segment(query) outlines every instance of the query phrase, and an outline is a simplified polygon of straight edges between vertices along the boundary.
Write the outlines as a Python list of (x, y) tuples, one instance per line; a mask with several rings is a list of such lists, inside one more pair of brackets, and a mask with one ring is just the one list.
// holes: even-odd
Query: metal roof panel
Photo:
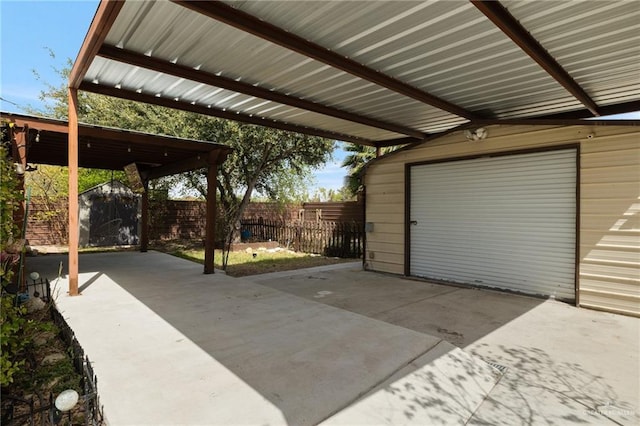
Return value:
[(495, 79), (495, 68), (507, 63), (524, 75), (517, 81), (512, 78), (510, 86), (531, 93), (545, 93), (555, 99), (564, 99), (568, 110), (580, 105), (572, 101), (571, 95), (468, 2), (366, 2), (365, 6), (357, 2), (340, 2), (340, 5), (324, 4), (319, 8), (326, 13), (311, 21), (291, 19), (292, 16), (302, 16), (308, 2), (246, 2), (229, 2), (233, 6), (277, 25), (323, 46), (330, 46), (341, 54), (437, 96), (471, 110), (492, 111), (497, 104), (504, 110), (510, 108), (522, 112), (527, 102), (526, 96), (516, 101), (513, 97), (506, 98), (500, 92), (486, 91), (479, 93), (474, 81)]
[[(506, 117), (527, 117), (584, 109), (577, 100), (469, 2), (447, 1), (226, 1), (229, 5), (447, 101), (485, 116)], [(360, 78), (168, 1), (126, 1), (105, 39), (106, 44), (170, 61), (353, 113), (426, 132), (446, 130), (467, 120)], [(567, 71), (598, 104), (607, 105), (640, 99), (640, 3), (619, 1), (551, 1), (540, 7), (540, 2), (509, 0), (502, 2), (509, 11)], [(402, 135), (159, 73), (96, 57), (84, 79), (197, 103), (377, 140), (396, 138)]]
[(187, 102), (231, 112), (241, 112), (269, 120), (277, 120), (304, 126), (320, 128), (365, 138), (377, 139), (381, 138), (388, 139), (402, 137), (403, 135), (366, 126), (285, 105), (222, 89), (133, 66), (102, 58), (96, 58), (86, 75), (86, 80), (106, 86)]
[(515, 16), (597, 103), (604, 105), (640, 98), (640, 1), (565, 1), (546, 2), (543, 9), (536, 2), (507, 0), (503, 2), (510, 12)]

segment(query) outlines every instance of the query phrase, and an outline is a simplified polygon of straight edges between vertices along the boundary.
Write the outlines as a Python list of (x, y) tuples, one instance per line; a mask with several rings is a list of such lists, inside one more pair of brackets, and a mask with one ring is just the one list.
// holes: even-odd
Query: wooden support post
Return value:
[[(24, 194), (24, 176), (27, 164), (26, 153), (28, 138), (29, 127), (25, 125), (21, 131), (14, 131), (12, 136), (12, 153), (13, 161), (16, 166), (15, 171), (17, 175), (18, 184), (15, 190)], [(25, 217), (25, 201), (23, 200), (18, 207), (17, 211), (14, 212), (13, 221), (18, 225), (20, 229), (23, 229)], [(26, 238), (24, 234), (20, 238)]]
[(69, 188), (68, 194), (69, 214), (69, 227), (68, 231), (69, 237), (69, 295), (74, 296), (78, 295), (78, 274), (79, 270), (78, 263), (79, 230), (78, 191), (78, 132), (77, 89), (69, 88), (68, 92), (69, 112), (68, 153)]
[(149, 201), (148, 182), (146, 179), (144, 182), (144, 192), (142, 193), (141, 208), (141, 225), (140, 248), (140, 252), (147, 252), (148, 248), (149, 234)]
[[(29, 135), (29, 128), (26, 124), (21, 131), (13, 132), (12, 142), (13, 160), (16, 165), (17, 179), (18, 183), (15, 189), (25, 196), (25, 173), (27, 165), (27, 147)], [(13, 220), (20, 230), (25, 230), (24, 234), (18, 236), (26, 242), (26, 202), (24, 198), (18, 206), (17, 210), (13, 213)], [(20, 253), (21, 257), (19, 264), (19, 268), (17, 272), (17, 278), (20, 291), (26, 291), (26, 279), (25, 270), (26, 258), (24, 252), (24, 245), (19, 245), (21, 249)]]
[(205, 249), (204, 262), (204, 274), (209, 274), (214, 273), (215, 226), (216, 222), (216, 186), (217, 188), (218, 151), (214, 151), (210, 153), (208, 161), (209, 164), (207, 174), (207, 194), (206, 217)]

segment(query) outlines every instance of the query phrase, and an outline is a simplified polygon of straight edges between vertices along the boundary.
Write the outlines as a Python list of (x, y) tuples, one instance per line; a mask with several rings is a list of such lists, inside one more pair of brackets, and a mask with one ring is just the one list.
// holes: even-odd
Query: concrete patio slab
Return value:
[[(407, 386), (428, 374), (435, 386), (451, 387), (440, 367), (465, 360), (473, 369), (466, 370), (486, 386), (466, 390), (467, 409), (456, 414), (457, 418), (467, 420), (499, 379), (492, 369), (436, 337), (367, 317), (223, 274), (202, 275), (200, 265), (156, 252), (142, 253), (88, 253), (80, 258), (80, 297), (70, 297), (65, 294), (66, 279), (60, 280), (57, 304), (91, 359), (99, 379), (99, 390), (109, 423), (114, 424), (279, 424), (304, 425), (317, 424), (339, 413), (364, 395), (372, 395), (343, 418), (333, 417), (333, 424), (348, 422), (360, 417), (361, 408), (375, 406), (379, 415), (386, 416), (398, 410), (397, 404), (380, 404), (376, 392), (398, 385)], [(50, 255), (29, 259), (30, 269), (54, 279), (60, 259), (66, 263), (66, 257)], [(458, 401), (443, 397), (440, 411), (447, 414)], [(414, 424), (421, 424), (424, 417), (416, 415)]]
[(564, 303), (498, 292), (447, 286), (382, 274), (362, 271), (358, 264), (350, 268), (331, 271), (293, 271), (276, 279), (265, 276), (247, 277), (257, 283), (423, 333), (440, 337), (474, 355), (507, 368), (505, 374), (470, 420), (471, 424), (502, 425), (525, 424), (612, 424), (637, 425), (640, 421), (640, 319), (579, 308)]

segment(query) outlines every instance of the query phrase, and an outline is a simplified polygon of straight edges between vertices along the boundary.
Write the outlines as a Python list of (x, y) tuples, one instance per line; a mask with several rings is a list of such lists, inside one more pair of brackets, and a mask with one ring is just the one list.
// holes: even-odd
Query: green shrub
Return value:
[(5, 295), (1, 297), (1, 310), (0, 314), (1, 334), (2, 338), (1, 345), (1, 361), (0, 382), (3, 387), (13, 382), (14, 376), (20, 372), (21, 368), (25, 363), (24, 359), (19, 359), (19, 355), (29, 342), (24, 337), (24, 332), (29, 324), (28, 320), (24, 317), (26, 310), (23, 306), (15, 306), (14, 301), (14, 297), (10, 295)]
[(14, 223), (13, 216), (23, 198), (23, 194), (18, 189), (18, 181), (12, 161), (7, 150), (10, 141), (9, 132), (9, 126), (2, 126), (2, 142), (0, 146), (0, 254), (2, 258), (0, 262), (0, 279), (3, 285), (2, 290), (0, 319), (1, 331), (0, 384), (4, 386), (11, 383), (24, 365), (24, 359), (20, 359), (20, 355), (23, 349), (29, 344), (29, 340), (24, 338), (25, 334), (33, 325), (24, 316), (26, 308), (15, 306), (13, 295), (4, 295), (4, 285), (10, 282), (12, 278), (12, 265), (15, 255), (8, 255), (5, 250), (20, 237), (20, 228)]
[(20, 238), (20, 228), (14, 221), (14, 212), (19, 208), (20, 204), (24, 199), (24, 194), (18, 188), (19, 181), (14, 169), (13, 162), (10, 157), (5, 144), (7, 138), (5, 134), (7, 129), (3, 127), (2, 144), (0, 144), (0, 251), (5, 251), (5, 248), (16, 240)]

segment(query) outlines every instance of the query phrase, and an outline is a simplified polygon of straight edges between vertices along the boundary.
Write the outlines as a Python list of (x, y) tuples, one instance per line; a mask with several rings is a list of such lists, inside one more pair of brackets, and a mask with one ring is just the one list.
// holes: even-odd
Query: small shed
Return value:
[(140, 243), (140, 202), (141, 196), (119, 181), (115, 180), (98, 185), (84, 192), (79, 195), (79, 242), (81, 247), (136, 245)]

